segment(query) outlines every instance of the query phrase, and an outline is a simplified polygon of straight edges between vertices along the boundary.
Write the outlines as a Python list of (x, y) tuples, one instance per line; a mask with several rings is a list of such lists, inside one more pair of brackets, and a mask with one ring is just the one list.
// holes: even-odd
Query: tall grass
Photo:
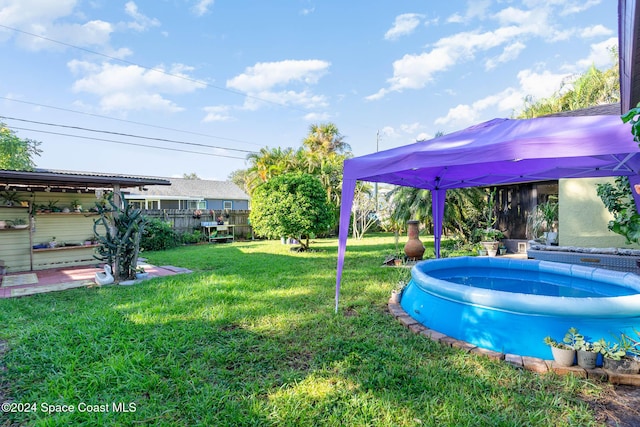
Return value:
[[(154, 265), (174, 265), (191, 269), (194, 273), (150, 280), (135, 286), (80, 289), (0, 301), (0, 337), (8, 342), (1, 373), (0, 396), (8, 401), (37, 404), (36, 412), (2, 413), (0, 425), (60, 426), (65, 425), (263, 426), (514, 426), (597, 425), (587, 405), (579, 398), (586, 393), (599, 393), (604, 386), (569, 377), (536, 374), (513, 369), (505, 364), (440, 345), (406, 330), (385, 309), (390, 292), (406, 274), (406, 270), (380, 267), (385, 255), (395, 252), (393, 237), (376, 237), (351, 242), (347, 254), (339, 315), (333, 313), (336, 257), (336, 240), (320, 240), (312, 245), (316, 252), (296, 253), (278, 242), (239, 242), (228, 245), (200, 245), (144, 254)], [(44, 413), (45, 405), (74, 405), (75, 412)], [(101, 405), (94, 408), (103, 412), (80, 412), (81, 404)]]

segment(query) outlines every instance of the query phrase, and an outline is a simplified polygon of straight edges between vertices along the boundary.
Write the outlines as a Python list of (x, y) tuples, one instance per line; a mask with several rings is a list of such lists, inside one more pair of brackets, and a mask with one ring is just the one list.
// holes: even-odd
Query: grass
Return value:
[[(0, 301), (1, 338), (9, 342), (0, 379), (0, 400), (37, 404), (35, 413), (0, 413), (0, 425), (73, 426), (115, 425), (202, 426), (313, 426), (515, 426), (598, 425), (581, 395), (601, 393), (606, 386), (567, 376), (540, 375), (512, 368), (503, 363), (442, 346), (408, 331), (386, 312), (386, 301), (399, 280), (407, 279), (407, 270), (380, 267), (385, 255), (396, 252), (392, 237), (378, 235), (348, 244), (339, 315), (334, 314), (336, 240), (319, 240), (311, 246), (318, 251), (298, 254), (278, 242), (238, 242), (226, 245), (201, 245), (145, 254), (153, 265), (169, 264), (192, 269), (194, 274), (152, 279), (136, 286), (81, 289)], [(53, 405), (74, 405), (75, 412), (44, 413), (43, 409), (64, 410)], [(103, 412), (88, 412), (81, 404), (108, 406), (89, 407)]]

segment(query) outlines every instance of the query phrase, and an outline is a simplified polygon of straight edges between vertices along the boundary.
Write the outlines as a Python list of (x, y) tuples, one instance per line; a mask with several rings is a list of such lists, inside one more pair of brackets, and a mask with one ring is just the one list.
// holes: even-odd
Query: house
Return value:
[(230, 181), (220, 181), (197, 179), (165, 178), (170, 182), (170, 186), (158, 185), (150, 185), (138, 188), (132, 188), (124, 194), (128, 202), (142, 209), (195, 209), (219, 211), (250, 210), (250, 197), (235, 184)]
[(0, 170), (0, 220), (3, 224), (0, 230), (0, 269), (9, 273), (33, 270), (40, 270), (56, 267), (93, 264), (97, 262), (93, 255), (96, 246), (93, 242), (94, 232), (93, 228), (97, 213), (90, 211), (108, 190), (117, 194), (127, 188), (150, 186), (165, 186), (171, 184), (166, 180), (158, 178), (55, 170), (37, 169), (33, 171)]

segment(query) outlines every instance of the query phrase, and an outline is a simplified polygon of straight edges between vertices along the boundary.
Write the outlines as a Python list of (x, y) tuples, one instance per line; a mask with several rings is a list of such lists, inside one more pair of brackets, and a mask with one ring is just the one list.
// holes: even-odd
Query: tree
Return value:
[(263, 183), (276, 176), (296, 170), (296, 152), (291, 148), (287, 148), (283, 149), (279, 147), (275, 148), (264, 147), (257, 153), (252, 153), (247, 156), (247, 160), (251, 163), (245, 178), (245, 187), (249, 189), (251, 195), (254, 189)]
[(287, 173), (273, 178), (259, 186), (254, 191), (252, 197), (252, 209), (250, 215), (250, 219), (253, 229), (256, 234), (270, 238), (277, 238), (284, 237), (297, 239), (300, 243), (300, 250), (308, 250), (310, 235), (325, 232), (331, 227), (333, 220), (332, 211), (326, 199), (326, 192), (318, 178), (306, 174), (296, 173)]
[(22, 139), (17, 136), (14, 131), (8, 128), (4, 123), (0, 122), (0, 169), (11, 170), (31, 171), (35, 166), (33, 159), (34, 156), (39, 156), (42, 151), (38, 148), (42, 142), (29, 139)]
[(619, 72), (618, 55), (616, 49), (612, 49), (611, 54), (614, 59), (614, 64), (608, 69), (604, 71), (599, 70), (592, 66), (586, 73), (577, 76), (573, 76), (565, 81), (560, 89), (551, 97), (540, 100), (534, 100), (530, 96), (526, 98), (524, 108), (517, 118), (533, 118), (549, 114), (580, 109), (598, 105), (619, 102), (620, 98)]
[(239, 169), (234, 171), (233, 171), (228, 175), (227, 179), (232, 182), (245, 192), (245, 193), (250, 194), (251, 192), (247, 185), (248, 175), (248, 169)]
[(186, 174), (183, 174), (183, 179), (192, 180), (198, 180), (200, 179), (196, 173), (192, 173), (188, 174), (184, 173)]
[(344, 138), (340, 133), (337, 127), (334, 123), (326, 123), (322, 124), (312, 124), (309, 128), (309, 133), (303, 141), (303, 145), (311, 153), (317, 153), (325, 156), (329, 156), (335, 154), (345, 154), (351, 151), (351, 147), (346, 143), (344, 142)]
[(372, 189), (370, 185), (362, 183), (358, 183), (355, 188), (352, 209), (353, 220), (352, 221), (352, 234), (355, 239), (362, 239), (369, 228), (378, 223), (378, 218), (376, 214), (376, 203), (375, 199), (372, 195)]
[[(443, 219), (443, 232), (456, 234), (466, 241), (470, 239), (472, 232), (482, 215), (484, 189), (473, 187), (448, 190)], [(422, 189), (409, 187), (397, 187), (388, 193), (387, 197), (394, 208), (391, 218), (398, 230), (409, 220), (414, 219), (419, 220), (429, 229), (433, 228), (432, 217), (431, 191)]]

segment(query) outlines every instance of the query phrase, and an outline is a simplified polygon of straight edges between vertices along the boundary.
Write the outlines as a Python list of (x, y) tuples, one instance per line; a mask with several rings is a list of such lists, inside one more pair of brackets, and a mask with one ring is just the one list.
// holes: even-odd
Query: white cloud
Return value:
[(518, 73), (518, 78), (520, 85), (519, 91), (522, 95), (522, 99), (527, 96), (531, 96), (536, 99), (541, 99), (549, 97), (560, 90), (565, 80), (571, 76), (571, 74), (565, 73), (552, 73), (546, 70), (540, 73), (533, 72), (532, 70), (523, 70)]
[(151, 27), (158, 26), (161, 24), (156, 18), (150, 18), (139, 12), (137, 5), (132, 1), (130, 1), (125, 4), (125, 13), (134, 19), (134, 21), (127, 23), (127, 27), (139, 32), (145, 31)]
[(326, 73), (331, 63), (320, 60), (285, 60), (280, 62), (258, 63), (252, 67), (245, 68), (245, 72), (227, 81), (227, 86), (244, 92), (252, 92), (268, 90), (276, 86), (289, 84), (294, 82), (298, 82), (308, 84), (315, 84)]
[(515, 42), (508, 45), (504, 48), (502, 53), (498, 56), (490, 59), (486, 61), (485, 66), (487, 70), (495, 68), (499, 63), (504, 63), (515, 59), (519, 56), (520, 52), (526, 48), (526, 45), (520, 42)]
[(75, 0), (59, 0), (54, 2), (46, 0), (2, 0), (0, 4), (0, 21), (4, 25), (22, 30), (40, 37), (6, 31), (0, 32), (0, 41), (15, 37), (16, 43), (23, 48), (36, 51), (41, 50), (57, 50), (68, 49), (63, 44), (52, 42), (45, 39), (46, 38), (81, 47), (90, 46), (106, 46), (115, 27), (111, 23), (100, 20), (92, 20), (84, 22), (68, 23), (60, 23), (60, 20), (73, 15), (79, 2)]
[(393, 27), (386, 32), (384, 38), (387, 40), (396, 40), (402, 36), (408, 35), (412, 33), (420, 24), (420, 20), (424, 18), (424, 15), (413, 13), (407, 13), (396, 16)]
[(613, 31), (599, 24), (594, 26), (583, 28), (580, 33), (581, 37), (586, 38), (596, 37), (603, 36), (608, 36), (614, 33)]
[(193, 5), (191, 9), (193, 13), (197, 16), (202, 16), (207, 13), (208, 13), (210, 7), (214, 5), (214, 0), (197, 0), (195, 4)]
[(439, 117), (434, 121), (435, 125), (444, 125), (454, 128), (462, 128), (482, 120), (484, 111), (492, 108), (506, 116), (510, 116), (523, 107), (525, 97), (530, 96), (536, 99), (546, 98), (559, 91), (564, 80), (570, 76), (566, 74), (554, 74), (546, 70), (538, 73), (531, 70), (523, 70), (518, 73), (519, 87), (515, 88), (509, 87), (498, 93), (487, 96), (470, 104), (462, 104), (450, 109), (445, 116)]
[(597, 68), (609, 67), (612, 63), (611, 47), (618, 47), (618, 41), (617, 37), (612, 37), (604, 41), (591, 45), (589, 56), (575, 63), (579, 70), (583, 70), (593, 65)]
[(304, 120), (310, 122), (320, 122), (327, 121), (331, 119), (331, 115), (329, 113), (323, 112), (325, 113), (309, 113), (304, 116)]
[(229, 106), (210, 106), (203, 109), (207, 113), (202, 122), (211, 122), (228, 121), (232, 118), (229, 114)]
[[(490, 30), (465, 31), (442, 38), (429, 46), (429, 50), (422, 53), (409, 53), (392, 62), (393, 76), (387, 79), (387, 86), (366, 97), (368, 101), (378, 100), (393, 92), (400, 92), (406, 89), (420, 90), (433, 81), (436, 75), (446, 71), (457, 65), (473, 60), (480, 53), (489, 52), (497, 48), (502, 48), (502, 52), (494, 55), (485, 60), (486, 69), (494, 68), (500, 63), (511, 61), (519, 56), (526, 47), (528, 38), (538, 38), (551, 43), (579, 35), (583, 37), (594, 37), (608, 34), (608, 30), (602, 26), (594, 26), (582, 29), (561, 27), (554, 23), (559, 11), (566, 13), (574, 13), (592, 6), (597, 3), (560, 0), (531, 0), (523, 2), (527, 9), (508, 6), (491, 14), (488, 13), (489, 1), (469, 2), (469, 7), (464, 16), (456, 15), (449, 18), (449, 22), (467, 22), (472, 18), (487, 19), (490, 15), (500, 26)], [(606, 55), (602, 54), (605, 49), (601, 46), (594, 45), (592, 53), (585, 61), (589, 61), (597, 65), (606, 63)]]
[(490, 5), (490, 0), (472, 0), (467, 2), (468, 6), (464, 15), (457, 13), (450, 16), (447, 20), (447, 22), (452, 23), (465, 23), (475, 18), (483, 19), (486, 16), (487, 10)]
[[(248, 95), (243, 108), (250, 110), (255, 110), (265, 105), (265, 101), (270, 104), (291, 105), (296, 105), (308, 108), (323, 108), (328, 105), (326, 97), (313, 94), (310, 90), (310, 86), (317, 84), (321, 77), (325, 75), (331, 63), (320, 60), (285, 60), (280, 62), (258, 63), (251, 67), (246, 68), (244, 73), (227, 80), (227, 87), (246, 93)], [(294, 91), (290, 86), (296, 86), (302, 88)]]
[(162, 66), (156, 67), (157, 71), (147, 69), (134, 65), (125, 66), (108, 63), (97, 64), (84, 61), (73, 60), (68, 63), (68, 67), (73, 73), (81, 77), (73, 83), (73, 90), (78, 93), (86, 93), (97, 95), (100, 99), (99, 106), (104, 111), (125, 110), (153, 110), (174, 112), (183, 110), (179, 106), (163, 97), (163, 94), (180, 94), (189, 93), (206, 86), (202, 83), (195, 82), (188, 74), (191, 68), (181, 64), (175, 64), (167, 70)]

